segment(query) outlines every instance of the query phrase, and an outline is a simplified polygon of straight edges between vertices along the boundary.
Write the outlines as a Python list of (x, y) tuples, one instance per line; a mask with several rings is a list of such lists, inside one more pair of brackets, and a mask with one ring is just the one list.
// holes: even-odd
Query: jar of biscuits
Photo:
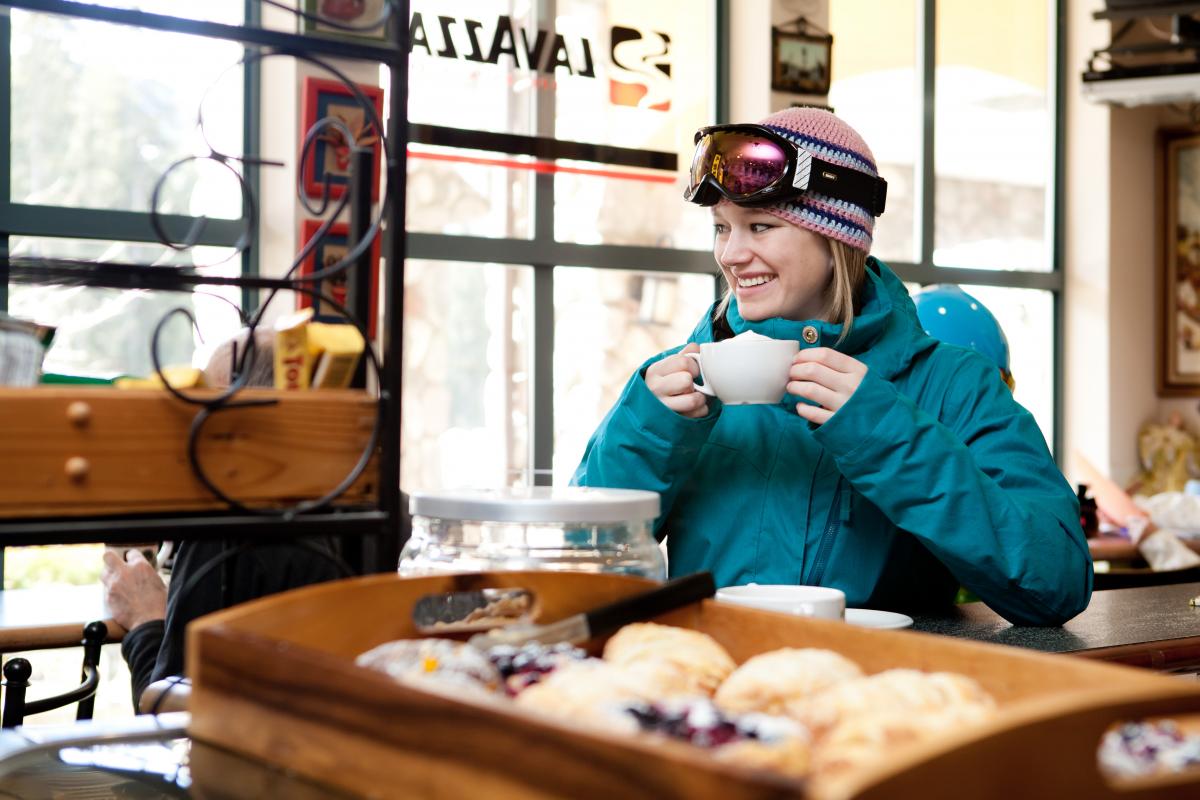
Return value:
[(406, 576), (453, 572), (533, 570), (537, 569), (628, 574), (661, 580), (666, 576), (665, 558), (651, 531), (660, 507), (658, 494), (650, 491), (580, 487), (513, 487), (489, 490), (459, 490), (411, 493), (412, 535), (400, 554), (399, 572)]

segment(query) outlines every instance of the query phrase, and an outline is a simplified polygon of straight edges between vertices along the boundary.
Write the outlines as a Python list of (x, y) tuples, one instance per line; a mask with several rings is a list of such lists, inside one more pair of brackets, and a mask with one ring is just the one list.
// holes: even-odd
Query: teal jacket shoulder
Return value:
[[(644, 384), (644, 368), (680, 348), (657, 354), (635, 372), (589, 442), (573, 480), (581, 485), (650, 489), (661, 493), (663, 509), (655, 530), (666, 541), (671, 574), (712, 570), (720, 586), (755, 582), (832, 585), (846, 592), (848, 605), (920, 611), (949, 604), (960, 584), (972, 590), (1000, 614), (1016, 624), (1061, 624), (1087, 607), (1093, 574), (1073, 492), (1057, 468), (1031, 415), (1015, 401), (993, 365), (975, 352), (937, 342), (923, 333), (903, 283), (881, 262), (870, 258), (861, 311), (848, 331), (827, 321), (743, 320), (732, 302), (725, 318), (732, 330), (800, 341), (802, 347), (833, 347), (863, 362), (869, 371), (851, 398), (825, 425), (813, 426), (796, 414), (794, 396), (777, 405), (728, 406), (712, 400), (708, 417), (688, 419), (668, 410)], [(713, 339), (711, 308), (688, 340), (704, 343)], [(810, 346), (800, 332), (811, 325), (818, 338)]]

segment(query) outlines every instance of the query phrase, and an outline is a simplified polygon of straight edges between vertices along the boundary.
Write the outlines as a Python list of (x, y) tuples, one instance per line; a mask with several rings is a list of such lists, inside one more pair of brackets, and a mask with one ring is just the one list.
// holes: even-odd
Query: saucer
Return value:
[(901, 613), (870, 609), (845, 608), (845, 622), (864, 627), (884, 629), (895, 629), (911, 627), (914, 619)]

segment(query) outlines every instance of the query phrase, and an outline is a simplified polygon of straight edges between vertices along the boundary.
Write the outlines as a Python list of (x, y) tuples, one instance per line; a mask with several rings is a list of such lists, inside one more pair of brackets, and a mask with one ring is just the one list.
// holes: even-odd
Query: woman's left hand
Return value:
[(868, 369), (861, 361), (830, 348), (819, 347), (808, 349), (802, 349), (795, 357), (789, 372), (789, 381), (786, 386), (787, 393), (813, 401), (816, 405), (801, 402), (796, 405), (798, 415), (816, 424), (823, 424), (847, 402), (859, 386)]

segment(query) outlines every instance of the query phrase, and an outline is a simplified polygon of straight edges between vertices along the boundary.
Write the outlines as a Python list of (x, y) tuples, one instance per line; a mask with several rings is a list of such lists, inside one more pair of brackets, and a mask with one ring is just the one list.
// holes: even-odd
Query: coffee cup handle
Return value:
[[(686, 357), (693, 359), (696, 363), (699, 369), (701, 378), (704, 379), (703, 369), (700, 354), (695, 352), (681, 353)], [(693, 382), (693, 386), (694, 390), (711, 397), (716, 397), (715, 392), (706, 385), (703, 385)]]

